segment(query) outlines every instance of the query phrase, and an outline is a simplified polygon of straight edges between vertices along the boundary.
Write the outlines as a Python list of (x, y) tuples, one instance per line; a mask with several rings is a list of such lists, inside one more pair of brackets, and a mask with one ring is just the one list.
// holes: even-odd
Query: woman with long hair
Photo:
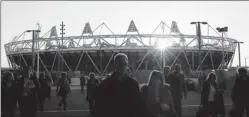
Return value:
[(165, 82), (163, 74), (159, 71), (155, 71), (152, 71), (149, 77), (148, 83), (146, 85), (142, 86), (141, 90), (142, 96), (146, 105), (147, 109), (147, 113), (146, 113), (148, 117), (152, 117), (167, 116), (174, 116), (171, 114), (175, 113), (174, 105), (172, 97), (169, 90), (169, 86), (168, 85), (163, 82)]
[(217, 78), (215, 73), (214, 72), (210, 72), (212, 73), (209, 73), (207, 79), (203, 82), (201, 96), (201, 103), (204, 108), (208, 113), (208, 115), (211, 115), (211, 117), (217, 117), (218, 114), (220, 114), (224, 115), (224, 108), (223, 97), (221, 93), (222, 92), (219, 92), (216, 81)]

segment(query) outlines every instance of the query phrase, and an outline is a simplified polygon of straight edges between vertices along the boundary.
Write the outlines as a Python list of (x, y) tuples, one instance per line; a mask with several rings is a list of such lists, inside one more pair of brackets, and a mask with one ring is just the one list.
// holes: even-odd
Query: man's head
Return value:
[(176, 64), (175, 67), (175, 71), (178, 73), (180, 73), (181, 69), (181, 65), (180, 64)]
[(241, 67), (237, 69), (237, 72), (240, 77), (244, 79), (248, 78), (247, 77), (247, 69), (243, 67)]
[(164, 70), (163, 72), (165, 77), (168, 77), (169, 76), (171, 71), (171, 67), (170, 66), (166, 66), (165, 65)]
[(117, 53), (119, 54), (115, 55), (114, 60), (114, 65), (116, 72), (117, 72), (122, 76), (126, 74), (127, 73), (128, 65), (128, 58), (126, 54), (122, 53)]
[(61, 74), (61, 78), (63, 79), (67, 79), (67, 73), (63, 72)]
[(91, 79), (95, 78), (95, 74), (93, 72), (89, 73), (90, 80)]

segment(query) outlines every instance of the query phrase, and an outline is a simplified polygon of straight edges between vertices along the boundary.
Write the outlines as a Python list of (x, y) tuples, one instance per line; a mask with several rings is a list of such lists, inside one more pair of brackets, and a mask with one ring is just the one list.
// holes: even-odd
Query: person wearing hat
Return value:
[(17, 83), (18, 101), (19, 106), (20, 110), (20, 116), (23, 117), (35, 117), (36, 115), (38, 104), (38, 99), (37, 94), (39, 87), (40, 89), (40, 84), (35, 74), (31, 72), (29, 67), (27, 66), (23, 66), (23, 74), (20, 79), (18, 79)]

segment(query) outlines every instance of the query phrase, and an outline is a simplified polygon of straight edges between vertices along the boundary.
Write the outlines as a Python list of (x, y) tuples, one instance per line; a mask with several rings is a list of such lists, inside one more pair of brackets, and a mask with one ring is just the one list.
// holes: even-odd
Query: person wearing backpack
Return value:
[(71, 89), (69, 85), (69, 82), (67, 78), (67, 74), (65, 73), (61, 73), (61, 79), (59, 79), (56, 90), (57, 94), (57, 95), (61, 97), (61, 100), (58, 105), (60, 110), (61, 109), (62, 109), (62, 105), (63, 107), (63, 109), (66, 110), (67, 110), (67, 98), (70, 94), (71, 96)]
[(146, 105), (147, 110), (146, 113), (147, 117), (161, 117), (159, 116), (168, 117), (175, 117), (177, 116), (175, 112), (174, 106), (173, 99), (170, 93), (168, 85), (164, 83), (164, 77), (162, 73), (159, 71), (155, 70), (153, 71), (152, 71), (149, 77), (149, 80), (147, 84), (141, 87), (141, 94)]

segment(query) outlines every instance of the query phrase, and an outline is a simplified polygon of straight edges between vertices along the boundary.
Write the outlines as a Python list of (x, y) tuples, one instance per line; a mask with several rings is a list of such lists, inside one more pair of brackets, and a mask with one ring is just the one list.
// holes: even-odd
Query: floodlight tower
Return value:
[(200, 25), (203, 24), (209, 24), (207, 22), (203, 22), (197, 21), (199, 22), (192, 22), (189, 24), (195, 24), (196, 26), (197, 35), (198, 39), (198, 49), (199, 47), (198, 51), (198, 55), (199, 69), (199, 70), (203, 69), (201, 67), (201, 58), (202, 60), (201, 53), (201, 47), (202, 45), (201, 40), (202, 42), (201, 37), (201, 30)]
[(222, 34), (222, 61), (221, 65), (223, 65), (224, 61), (224, 36), (223, 38), (224, 33), (228, 31), (228, 27), (222, 27), (224, 28), (217, 27), (216, 30)]
[(40, 32), (40, 30), (28, 30), (25, 32), (32, 32), (32, 63), (31, 70), (34, 71), (34, 66), (35, 62), (34, 64), (35, 60), (34, 49), (34, 44), (35, 46), (34, 41), (36, 37), (35, 35), (37, 35), (35, 34)]

